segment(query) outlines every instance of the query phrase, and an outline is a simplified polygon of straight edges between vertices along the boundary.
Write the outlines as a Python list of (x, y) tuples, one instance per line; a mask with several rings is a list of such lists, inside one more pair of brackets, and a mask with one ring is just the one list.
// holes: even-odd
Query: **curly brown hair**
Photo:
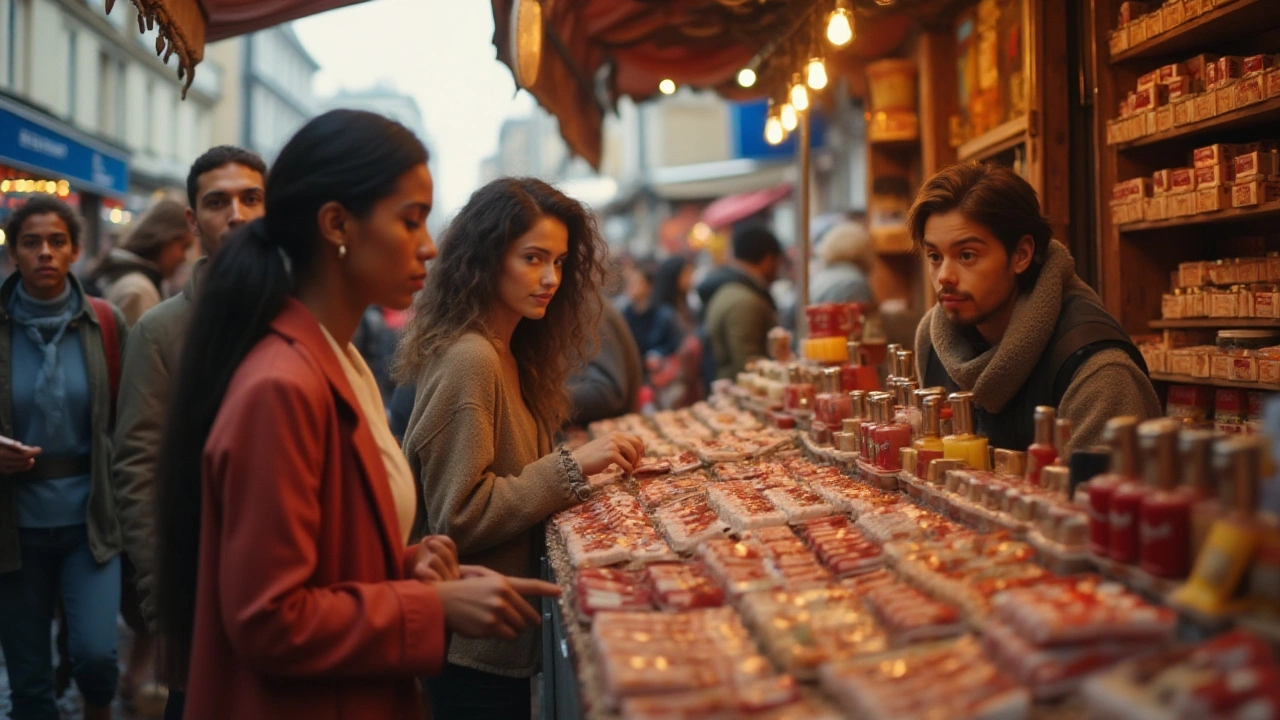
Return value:
[(509, 177), (495, 180), (475, 192), (442, 234), (425, 288), (414, 302), (413, 316), (406, 326), (395, 357), (394, 374), (401, 383), (416, 382), (432, 359), (468, 331), (492, 336), (484, 323), (501, 277), (503, 259), (509, 245), (527, 233), (541, 217), (550, 216), (562, 222), (568, 231), (569, 251), (564, 261), (561, 283), (541, 321), (520, 321), (509, 344), (518, 365), (522, 394), (532, 414), (554, 432), (569, 418), (570, 408), (567, 379), (595, 350), (595, 331), (599, 314), (597, 296), (607, 252), (593, 216), (578, 202), (536, 178)]

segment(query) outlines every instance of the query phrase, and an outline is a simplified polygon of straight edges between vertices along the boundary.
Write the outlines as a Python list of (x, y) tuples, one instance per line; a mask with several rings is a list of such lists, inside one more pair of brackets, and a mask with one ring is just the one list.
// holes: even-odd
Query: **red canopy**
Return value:
[[(366, 0), (131, 0), (140, 12), (140, 25), (144, 23), (149, 27), (158, 25), (160, 35), (157, 41), (157, 54), (163, 54), (166, 60), (174, 53), (178, 56), (180, 78), (185, 76), (189, 87), (195, 66), (203, 59), (205, 43), (251, 32), (335, 8), (356, 4)], [(104, 0), (107, 11), (111, 11), (117, 0)]]
[(723, 197), (709, 204), (702, 213), (701, 220), (714, 230), (725, 228), (764, 210), (791, 194), (793, 185), (784, 184), (777, 186)]

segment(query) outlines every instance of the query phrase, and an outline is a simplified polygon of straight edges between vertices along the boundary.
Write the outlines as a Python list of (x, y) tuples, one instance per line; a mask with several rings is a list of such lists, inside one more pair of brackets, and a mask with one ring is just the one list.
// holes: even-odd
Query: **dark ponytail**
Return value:
[(157, 476), (156, 514), (157, 604), (161, 632), (165, 640), (170, 684), (186, 681), (194, 620), (201, 518), (201, 484), (203, 448), (233, 376), (250, 350), (263, 338), (293, 289), (293, 279), (307, 274), (320, 248), (317, 215), (324, 203), (338, 202), (357, 217), (364, 217), (378, 201), (394, 192), (399, 178), (415, 166), (426, 163), (428, 154), (420, 141), (405, 127), (378, 114), (335, 109), (310, 121), (284, 146), (266, 184), (267, 214), (236, 231), (206, 268), (183, 348), (181, 363), (172, 390)]

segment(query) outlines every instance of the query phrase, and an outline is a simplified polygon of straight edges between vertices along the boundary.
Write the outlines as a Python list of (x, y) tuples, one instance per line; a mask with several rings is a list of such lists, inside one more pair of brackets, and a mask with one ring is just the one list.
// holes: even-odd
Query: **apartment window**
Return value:
[(100, 132), (112, 139), (120, 139), (124, 129), (123, 109), (123, 67), (110, 54), (103, 52), (99, 58), (99, 91), (100, 95), (98, 125)]
[(29, 0), (8, 0), (9, 5), (7, 35), (8, 60), (7, 64), (8, 72), (7, 85), (19, 94), (26, 93), (28, 86), (28, 57), (31, 9)]
[(156, 142), (155, 123), (155, 82), (152, 78), (147, 78), (145, 86), (144, 121), (144, 130), (143, 147), (154, 151)]

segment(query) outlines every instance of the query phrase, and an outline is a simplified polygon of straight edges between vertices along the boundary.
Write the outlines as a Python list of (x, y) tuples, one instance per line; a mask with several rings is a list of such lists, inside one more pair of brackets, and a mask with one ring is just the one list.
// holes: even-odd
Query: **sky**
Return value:
[(526, 115), (537, 104), (525, 91), (517, 94), (510, 70), (495, 57), (491, 3), (478, 0), (373, 0), (296, 21), (292, 27), (321, 67), (314, 87), (318, 98), (343, 89), (362, 89), (384, 82), (415, 98), (422, 110), (435, 170), (436, 211), (450, 216), (478, 186), (480, 161), (496, 151), (500, 126), (505, 118)]

